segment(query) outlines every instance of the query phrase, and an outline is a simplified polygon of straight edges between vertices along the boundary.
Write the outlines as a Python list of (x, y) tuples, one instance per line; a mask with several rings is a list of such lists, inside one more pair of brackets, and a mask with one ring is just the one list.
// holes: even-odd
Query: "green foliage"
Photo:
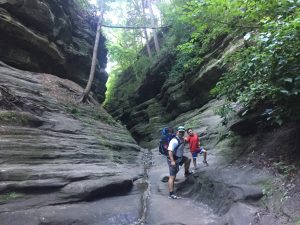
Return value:
[(277, 163), (274, 163), (275, 168), (277, 168), (278, 172), (282, 174), (283, 174), (284, 177), (287, 178), (291, 177), (293, 174), (297, 173), (297, 169), (295, 165), (284, 163), (286, 162), (281, 161)]
[(30, 114), (19, 113), (21, 112), (15, 111), (1, 111), (0, 114), (0, 124), (18, 125), (24, 126), (28, 125), (31, 119), (29, 115)]
[[(110, 102), (117, 102), (121, 100), (119, 94), (120, 93), (123, 99), (126, 99), (130, 94), (134, 92), (145, 75), (147, 68), (149, 68), (150, 59), (140, 54), (144, 45), (143, 40), (143, 34), (142, 29), (123, 29), (113, 30), (105, 29), (106, 36), (110, 37), (107, 42), (107, 46), (109, 51), (109, 55), (110, 61), (114, 62), (113, 70), (110, 73), (107, 85), (106, 99), (105, 100), (104, 105), (106, 105)], [(123, 3), (122, 8), (113, 11), (120, 15), (126, 11), (126, 15), (120, 16), (124, 19), (118, 19), (118, 24), (125, 26), (145, 26), (145, 24), (149, 24), (148, 19), (143, 17), (141, 1), (122, 1)], [(128, 82), (128, 77), (125, 78), (126, 82), (124, 83), (122, 75), (123, 71), (131, 71), (133, 74), (133, 79)], [(118, 86), (119, 90), (116, 90)]]
[(279, 211), (281, 208), (284, 201), (288, 198), (289, 190), (283, 183), (286, 182), (282, 179), (280, 178), (276, 178), (271, 180), (266, 180), (266, 181), (262, 183), (262, 192), (264, 196), (263, 197), (261, 202), (264, 206), (265, 207), (269, 207), (271, 204), (274, 211)]
[[(189, 71), (197, 68), (203, 61), (203, 57), (210, 49), (212, 44), (221, 36), (228, 33), (231, 29), (226, 23), (234, 18), (236, 8), (232, 6), (234, 6), (235, 1), (227, 1), (211, 0), (203, 2), (193, 1), (188, 2), (177, 10), (179, 15), (179, 20), (183, 24), (187, 25), (186, 33), (191, 34), (187, 37), (186, 35), (182, 40), (182, 43), (177, 47), (178, 53), (179, 58), (184, 58), (185, 62), (183, 66), (184, 71), (188, 72)], [(222, 23), (217, 22), (220, 20)]]
[(139, 84), (141, 80), (142, 81), (145, 76), (145, 75), (151, 64), (151, 60), (146, 56), (140, 56), (139, 58), (133, 66), (134, 73), (136, 76), (136, 78), (138, 82)]
[(183, 74), (193, 74), (204, 62), (204, 56), (210, 51), (212, 51), (213, 46), (219, 39), (222, 40), (228, 33), (237, 31), (236, 27), (232, 25), (234, 19), (241, 15), (242, 11), (239, 9), (238, 5), (243, 3), (243, 1), (215, 0), (198, 1), (194, 0), (190, 1), (174, 0), (170, 6), (166, 3), (160, 5), (165, 22), (173, 25), (169, 33), (173, 36), (175, 36), (174, 41), (176, 52), (177, 60), (170, 75), (172, 77), (179, 77)]
[(215, 110), (215, 113), (223, 118), (222, 120), (222, 124), (225, 125), (227, 125), (228, 121), (228, 119), (229, 115), (232, 110), (229, 103), (226, 103), (222, 105)]
[(260, 31), (255, 34), (250, 41), (255, 44), (247, 48), (241, 50), (232, 56), (227, 62), (233, 64), (230, 70), (213, 91), (213, 93), (226, 95), (230, 101), (239, 101), (249, 108), (253, 108), (262, 102), (267, 102), (271, 104), (276, 113), (284, 118), (289, 117), (297, 120), (299, 109), (300, 76), (298, 72), (300, 68), (300, 21), (299, 12), (296, 11), (285, 17), (279, 15), (276, 20), (272, 20), (268, 17), (261, 21), (262, 25)]
[(272, 181), (268, 180), (264, 182), (262, 186), (263, 186), (262, 191), (262, 192), (264, 196), (264, 200), (267, 198), (265, 197), (271, 196), (273, 192), (274, 187), (273, 187), (274, 185)]
[(130, 39), (131, 34), (124, 35), (124, 33), (119, 33), (121, 34), (116, 34), (118, 39), (118, 40), (122, 40), (124, 41), (118, 43), (114, 42), (107, 42), (107, 46), (109, 51), (109, 56), (111, 60), (118, 63), (118, 69), (122, 71), (123, 70), (124, 70), (134, 63), (136, 60), (138, 46), (134, 46), (128, 41), (124, 39)]
[(19, 193), (13, 192), (8, 192), (10, 193), (1, 194), (0, 197), (0, 203), (4, 203), (8, 201), (20, 198), (21, 198), (25, 195)]
[(75, 5), (76, 5), (81, 9), (86, 10), (88, 11), (91, 7), (91, 6), (88, 0), (74, 0)]
[[(110, 45), (111, 58), (118, 62), (118, 67), (113, 72), (109, 79), (108, 85), (107, 102), (124, 101), (134, 94), (149, 68), (158, 60), (168, 54), (176, 55), (176, 60), (169, 74), (168, 82), (176, 82), (186, 76), (193, 75), (205, 62), (205, 57), (214, 50), (215, 46), (227, 36), (245, 36), (245, 47), (227, 58), (228, 71), (211, 93), (217, 96), (226, 96), (229, 101), (237, 101), (247, 108), (254, 108), (262, 103), (270, 107), (266, 112), (267, 118), (279, 123), (288, 118), (298, 119), (300, 107), (299, 95), (300, 87), (299, 65), (300, 53), (300, 35), (299, 0), (271, 0), (267, 1), (255, 0), (193, 0), (189, 1), (181, 0), (173, 0), (171, 1), (160, 1), (158, 6), (162, 16), (161, 20), (166, 24), (172, 24), (172, 28), (164, 35), (166, 40), (162, 48), (162, 53), (151, 62), (137, 56), (143, 44), (136, 39), (137, 32), (115, 32), (114, 35), (121, 38), (119, 43)], [(136, 76), (130, 79), (119, 77), (120, 71), (125, 71), (129, 68)], [(143, 23), (135, 14), (130, 16), (130, 21), (139, 24)], [(224, 106), (219, 113), (226, 117), (228, 113), (228, 107)], [(117, 87), (121, 89), (114, 90)]]
[(136, 60), (134, 64), (130, 66), (121, 74), (122, 69), (118, 67), (115, 68), (115, 70), (111, 71), (107, 84), (107, 88), (106, 97), (105, 101), (103, 105), (106, 107), (111, 103), (115, 104), (122, 103), (122, 104), (135, 92), (142, 82), (149, 67), (150, 61), (148, 57), (144, 56), (140, 56), (138, 60)]
[(113, 126), (119, 126), (119, 124), (113, 119), (111, 115), (110, 115), (104, 110), (101, 107), (97, 108), (87, 106), (83, 107), (84, 106), (81, 107), (73, 105), (67, 105), (66, 107), (67, 111), (73, 115), (75, 117), (81, 120), (91, 124), (94, 123), (94, 120), (98, 120), (104, 123), (106, 123)]
[[(288, 118), (299, 119), (299, 92), (300, 78), (298, 74), (300, 54), (299, 46), (299, 1), (287, 0), (272, 0), (268, 1), (250, 0), (194, 0), (186, 2), (178, 0), (174, 2), (176, 6), (171, 10), (164, 9), (165, 15), (169, 16), (172, 22), (176, 21), (173, 31), (180, 41), (177, 47), (177, 60), (170, 75), (176, 77), (183, 73), (190, 74), (199, 68), (203, 62), (203, 58), (219, 38), (226, 35), (236, 36), (251, 32), (251, 39), (247, 40), (247, 48), (242, 49), (228, 59), (227, 64), (230, 65), (230, 70), (212, 92), (215, 96), (225, 95), (229, 100), (241, 102), (247, 108), (253, 108), (264, 101), (271, 107), (268, 111), (268, 118), (273, 118), (277, 123), (281, 123), (282, 119)], [(229, 109), (224, 108), (222, 113), (225, 119)], [(181, 24), (185, 25), (184, 30)]]

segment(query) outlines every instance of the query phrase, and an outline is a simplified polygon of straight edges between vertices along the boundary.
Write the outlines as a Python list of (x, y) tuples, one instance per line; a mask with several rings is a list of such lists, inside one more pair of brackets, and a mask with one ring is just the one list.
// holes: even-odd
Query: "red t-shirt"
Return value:
[(200, 145), (198, 144), (200, 143), (199, 138), (197, 134), (192, 134), (194, 135), (190, 135), (186, 138), (184, 139), (189, 143), (189, 147), (191, 152), (195, 152), (198, 148), (199, 150)]

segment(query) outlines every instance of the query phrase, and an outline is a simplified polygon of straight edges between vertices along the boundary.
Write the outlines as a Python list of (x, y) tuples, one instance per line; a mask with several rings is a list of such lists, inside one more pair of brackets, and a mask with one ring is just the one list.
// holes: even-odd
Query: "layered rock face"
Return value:
[[(35, 74), (4, 66), (0, 63), (0, 205), (0, 220), (2, 225), (21, 224), (96, 224), (100, 221), (107, 221), (102, 224), (128, 224), (138, 219), (139, 213), (139, 192), (112, 200), (99, 200), (107, 197), (124, 195), (133, 189), (133, 180), (143, 171), (140, 165), (140, 149), (125, 128), (116, 122), (100, 107), (75, 103), (83, 90), (76, 83), (47, 74)], [(115, 200), (121, 205), (123, 201), (128, 203), (123, 209), (115, 207)]]
[[(94, 22), (88, 20), (92, 17), (87, 17), (79, 8), (73, 0), (0, 0), (0, 60), (14, 67), (31, 71), (49, 73), (74, 81), (82, 86), (86, 85), (88, 78), (95, 35), (96, 26)], [(108, 76), (104, 70), (107, 62), (107, 51), (104, 45), (105, 38), (101, 35), (100, 45), (98, 51), (98, 61), (94, 83), (92, 89), (99, 101), (103, 101), (106, 88), (105, 84)]]
[[(106, 106), (107, 110), (116, 118), (120, 119), (127, 127), (136, 139), (142, 145), (150, 147), (156, 146), (159, 134), (159, 130), (164, 126), (173, 124), (172, 120), (183, 113), (201, 107), (211, 99), (209, 92), (215, 85), (219, 79), (226, 70), (226, 67), (223, 60), (225, 56), (243, 45), (243, 41), (239, 39), (235, 40), (226, 36), (220, 38), (212, 48), (212, 50), (206, 53), (203, 57), (203, 62), (193, 73), (187, 74), (181, 74), (181, 76), (175, 78), (170, 75), (170, 72), (174, 63), (176, 56), (169, 54), (157, 62), (147, 73), (145, 79), (139, 87), (126, 99), (121, 92), (116, 91), (115, 93), (118, 97), (113, 102), (109, 102)], [(135, 77), (129, 69), (120, 76), (118, 84), (114, 89), (119, 90), (135, 82)]]
[[(255, 111), (240, 117), (241, 106), (237, 104), (232, 104), (233, 112), (229, 113), (226, 118), (221, 118), (219, 114), (225, 103), (222, 99), (212, 99), (209, 93), (226, 70), (225, 56), (243, 46), (243, 40), (224, 36), (219, 38), (203, 56), (203, 61), (199, 67), (178, 76), (172, 76), (172, 68), (175, 64), (176, 55), (166, 55), (156, 62), (147, 72), (144, 80), (139, 84), (134, 73), (130, 68), (121, 75), (115, 88), (114, 101), (108, 102), (105, 106), (111, 114), (125, 123), (127, 127), (142, 146), (153, 147), (155, 165), (150, 174), (153, 196), (149, 219), (150, 224), (171, 224), (162, 213), (164, 206), (160, 194), (168, 195), (166, 185), (156, 181), (168, 182), (168, 177), (163, 177), (165, 158), (158, 154), (158, 147), (160, 131), (165, 126), (175, 127), (181, 125), (192, 128), (196, 134), (207, 134), (201, 137), (201, 146), (208, 151), (208, 160), (209, 166), (204, 167), (202, 156), (198, 156), (194, 174), (187, 177), (182, 183), (179, 176), (184, 174), (184, 169), (178, 172), (175, 185), (175, 193), (208, 205), (220, 217), (216, 219), (211, 217), (212, 213), (207, 216), (197, 215), (198, 222), (188, 221), (181, 222), (180, 218), (172, 217), (172, 222), (178, 224), (204, 224), (211, 219), (216, 221), (207, 224), (229, 225), (270, 225), (295, 224), (299, 222), (299, 169), (289, 162), (299, 162), (299, 125), (292, 123), (279, 128), (261, 126), (263, 112)], [(282, 165), (290, 170), (279, 169), (277, 173), (278, 165)], [(186, 156), (191, 156), (187, 147), (185, 152)], [(133, 90), (128, 95), (128, 90)], [(186, 212), (190, 210), (179, 210)], [(193, 217), (185, 214), (189, 218)]]

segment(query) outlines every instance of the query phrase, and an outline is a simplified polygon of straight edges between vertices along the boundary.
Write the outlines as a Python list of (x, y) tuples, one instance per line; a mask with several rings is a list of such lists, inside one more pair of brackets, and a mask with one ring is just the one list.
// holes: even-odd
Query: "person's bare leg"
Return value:
[(193, 158), (193, 163), (195, 171), (197, 168), (196, 158)]
[(186, 162), (184, 164), (185, 169), (185, 173), (189, 173), (189, 169), (191, 161), (190, 157), (187, 161), (186, 159)]
[(174, 190), (174, 186), (175, 176), (169, 176), (168, 184), (169, 192), (173, 192)]
[(208, 165), (207, 160), (207, 151), (203, 149), (203, 153), (204, 161), (203, 162), (207, 165)]
[(207, 160), (207, 151), (205, 150), (203, 150), (203, 155), (205, 163)]

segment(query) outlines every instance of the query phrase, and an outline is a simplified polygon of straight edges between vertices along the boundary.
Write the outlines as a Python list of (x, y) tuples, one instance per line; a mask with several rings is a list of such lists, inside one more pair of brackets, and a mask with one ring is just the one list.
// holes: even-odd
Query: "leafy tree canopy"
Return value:
[[(176, 54), (176, 61), (170, 74), (174, 80), (179, 79), (184, 74), (191, 75), (202, 65), (204, 56), (221, 37), (227, 36), (244, 38), (246, 46), (227, 58), (228, 71), (212, 91), (213, 95), (226, 97), (231, 101), (238, 101), (247, 108), (254, 108), (262, 104), (269, 106), (266, 111), (270, 118), (275, 118), (278, 123), (283, 119), (299, 119), (299, 105), (300, 78), (299, 73), (300, 37), (300, 0), (270, 0), (266, 1), (258, 0), (161, 0), (155, 2), (160, 12), (160, 19), (163, 24), (171, 24), (172, 28), (165, 35), (165, 40), (160, 54), (155, 60), (159, 60), (166, 52)], [(138, 64), (143, 70), (136, 69), (136, 83), (127, 84), (135, 87), (124, 88), (126, 97), (137, 88), (138, 84), (145, 74), (146, 68), (151, 65), (150, 61), (139, 56), (141, 48), (145, 45), (141, 30), (113, 30), (108, 46), (111, 59), (118, 63), (112, 74), (113, 78), (108, 87), (108, 101), (113, 100), (116, 92), (121, 90), (112, 90), (119, 80), (118, 73)], [(135, 0), (121, 0), (127, 6), (121, 9), (124, 18), (120, 23), (126, 25), (140, 25), (150, 21), (146, 18), (141, 18)]]

